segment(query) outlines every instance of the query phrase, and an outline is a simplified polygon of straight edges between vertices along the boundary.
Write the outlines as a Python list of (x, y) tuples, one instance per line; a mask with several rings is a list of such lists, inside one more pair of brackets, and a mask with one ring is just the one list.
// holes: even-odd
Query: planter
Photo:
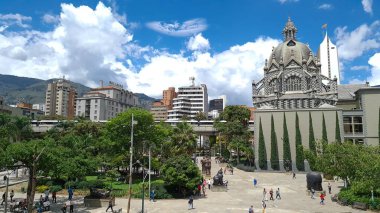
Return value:
[(368, 207), (366, 203), (357, 202), (353, 202), (352, 207), (353, 208), (357, 209), (366, 210), (368, 209)]
[(109, 200), (112, 199), (113, 207), (115, 204), (115, 198), (103, 199), (93, 198), (85, 197), (84, 200), (84, 205), (87, 207), (108, 207), (109, 203)]

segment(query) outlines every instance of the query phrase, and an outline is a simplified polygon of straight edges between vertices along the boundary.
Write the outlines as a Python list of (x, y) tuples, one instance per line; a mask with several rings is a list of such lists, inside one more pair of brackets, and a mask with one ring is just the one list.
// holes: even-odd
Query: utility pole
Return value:
[(144, 182), (145, 178), (145, 171), (144, 167), (145, 161), (144, 155), (145, 151), (145, 143), (144, 141), (143, 148), (143, 158), (142, 162), (143, 160), (142, 167), (142, 180), (143, 178), (142, 187), (142, 208), (141, 213), (144, 213), (144, 209), (145, 193), (145, 185), (144, 187), (145, 180)]
[(149, 187), (149, 195), (150, 197), (151, 189), (151, 148), (149, 145), (148, 155), (149, 153), (149, 168), (148, 173), (149, 171), (148, 175), (149, 173), (149, 185), (148, 183)]
[(131, 138), (130, 155), (130, 166), (129, 171), (130, 169), (129, 180), (129, 193), (128, 204), (127, 213), (131, 212), (130, 211), (130, 206), (132, 191), (131, 192), (132, 182), (132, 168), (133, 152), (133, 128), (134, 124), (137, 124), (137, 121), (134, 121), (134, 118), (132, 113), (131, 130)]
[(8, 199), (8, 193), (9, 179), (9, 175), (4, 177), (6, 178), (6, 184), (5, 199), (5, 211), (3, 212), (7, 213)]

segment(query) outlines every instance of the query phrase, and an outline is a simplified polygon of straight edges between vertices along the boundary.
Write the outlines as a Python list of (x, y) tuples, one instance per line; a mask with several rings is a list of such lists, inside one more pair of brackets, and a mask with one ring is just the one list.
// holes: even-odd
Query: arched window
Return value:
[(301, 89), (301, 79), (299, 77), (295, 76), (290, 76), (292, 77), (287, 78), (286, 83), (286, 91), (300, 91)]
[(273, 94), (276, 88), (277, 82), (276, 80), (278, 79), (274, 79), (270, 81), (268, 87), (268, 94)]

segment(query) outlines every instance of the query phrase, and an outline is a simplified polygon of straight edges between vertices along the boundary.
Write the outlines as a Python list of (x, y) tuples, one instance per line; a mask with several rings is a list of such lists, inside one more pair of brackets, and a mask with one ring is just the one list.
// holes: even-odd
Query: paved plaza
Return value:
[[(251, 172), (245, 172), (234, 168), (234, 175), (227, 174), (223, 177), (229, 182), (227, 192), (213, 192), (206, 189), (206, 197), (195, 197), (194, 202), (194, 209), (188, 210), (187, 199), (181, 199), (159, 200), (153, 203), (145, 200), (146, 213), (178, 213), (182, 212), (213, 213), (219, 213), (224, 212), (229, 213), (248, 212), (248, 208), (253, 205), (255, 212), (262, 212), (261, 204), (263, 188), (276, 190), (279, 186), (281, 193), (282, 200), (271, 201), (267, 201), (267, 207), (266, 212), (293, 213), (298, 212), (302, 213), (311, 212), (329, 213), (350, 212), (354, 213), (362, 211), (338, 205), (337, 203), (331, 202), (330, 195), (328, 194), (325, 201), (325, 205), (319, 205), (319, 196), (315, 199), (311, 199), (306, 190), (306, 174), (297, 174), (295, 180), (290, 173)], [(92, 213), (105, 212), (105, 208), (90, 209), (83, 206), (83, 198), (76, 198), (75, 212)], [(122, 208), (126, 213), (127, 199), (121, 198), (117, 198), (114, 210)], [(134, 213), (141, 211), (141, 200), (133, 199), (131, 212)], [(67, 197), (58, 197), (58, 203), (53, 205), (52, 212), (60, 212), (59, 210), (66, 198)], [(338, 180), (337, 182), (331, 182), (332, 186), (332, 192), (335, 194), (344, 183)], [(212, 167), (212, 175), (214, 175), (220, 167), (213, 160)], [(255, 189), (253, 185), (253, 178), (258, 179), (258, 184)], [(323, 182), (323, 187), (327, 192), (327, 182)], [(16, 197), (25, 197), (25, 194), (16, 194)], [(36, 194), (36, 201), (40, 195)], [(4, 210), (1, 206), (0, 211)]]

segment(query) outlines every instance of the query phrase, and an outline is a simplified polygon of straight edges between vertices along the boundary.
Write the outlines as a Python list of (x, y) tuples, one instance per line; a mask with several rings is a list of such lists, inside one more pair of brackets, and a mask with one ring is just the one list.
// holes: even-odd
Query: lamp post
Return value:
[(137, 125), (137, 121), (134, 121), (133, 113), (132, 112), (131, 129), (131, 138), (130, 155), (130, 166), (129, 171), (130, 169), (129, 182), (129, 195), (128, 202), (127, 213), (131, 212), (130, 211), (131, 194), (132, 194), (131, 190), (132, 182), (132, 168), (133, 152), (133, 127), (136, 123)]
[(7, 213), (8, 199), (8, 194), (9, 178), (9, 174), (7, 171), (8, 175), (4, 176), (4, 179), (6, 179), (6, 183), (5, 198), (5, 208), (4, 212)]

